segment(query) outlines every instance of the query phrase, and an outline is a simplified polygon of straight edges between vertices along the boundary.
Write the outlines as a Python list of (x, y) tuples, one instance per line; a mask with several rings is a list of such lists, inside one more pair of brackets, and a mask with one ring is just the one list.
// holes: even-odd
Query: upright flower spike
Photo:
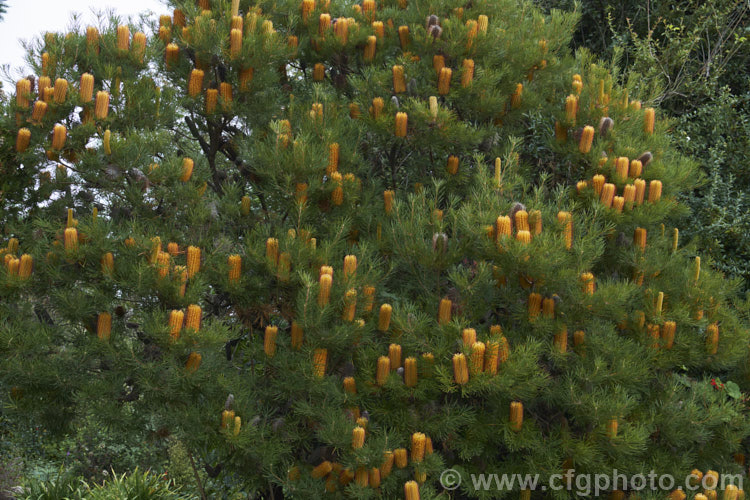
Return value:
[(360, 449), (364, 446), (365, 434), (365, 429), (360, 426), (356, 426), (352, 431), (352, 449)]
[(650, 203), (654, 203), (660, 200), (662, 192), (662, 182), (659, 180), (652, 180), (649, 185), (648, 202)]
[(585, 272), (580, 275), (580, 279), (582, 283), (582, 290), (584, 294), (589, 295), (593, 295), (595, 288), (595, 278), (593, 274), (589, 272)]
[(312, 469), (311, 474), (312, 478), (320, 479), (328, 475), (333, 470), (333, 466), (330, 461), (325, 461), (320, 464)]
[(635, 159), (631, 161), (629, 170), (628, 175), (632, 178), (638, 178), (642, 174), (643, 168), (643, 164), (639, 159)]
[(408, 117), (407, 113), (403, 112), (397, 112), (395, 119), (395, 133), (396, 137), (407, 137)]
[(649, 107), (644, 110), (644, 118), (643, 127), (644, 133), (648, 135), (652, 135), (654, 131), (655, 119), (655, 112), (654, 108)]
[(567, 352), (568, 334), (567, 329), (564, 325), (559, 332), (554, 335), (553, 343), (557, 351), (562, 354), (564, 354)]
[(518, 401), (514, 401), (510, 403), (510, 419), (511, 429), (519, 433), (522, 428), (523, 422), (523, 404)]
[(265, 245), (266, 255), (266, 259), (269, 263), (273, 267), (277, 266), (279, 257), (279, 244), (278, 239), (274, 238), (268, 238)]
[(436, 72), (436, 76), (439, 78), (442, 70), (445, 66), (445, 59), (443, 55), (438, 54), (433, 56), (433, 68)]
[(19, 260), (18, 274), (19, 278), (24, 279), (28, 279), (31, 275), (33, 268), (33, 257), (28, 254), (22, 254)]
[(390, 362), (390, 368), (392, 371), (397, 369), (401, 367), (401, 363), (402, 349), (400, 345), (396, 344), (390, 344), (389, 347), (388, 355)]
[(382, 98), (377, 97), (372, 100), (372, 104), (370, 108), (370, 113), (373, 119), (377, 120), (379, 118), (384, 106), (384, 102)]
[(93, 75), (88, 73), (84, 73), (81, 77), (80, 83), (79, 94), (79, 99), (81, 103), (87, 103), (91, 101), (93, 97), (94, 79)]
[(642, 205), (644, 201), (646, 182), (642, 179), (635, 179), (634, 183), (635, 189), (635, 201), (636, 205)]
[(600, 200), (605, 207), (610, 208), (613, 202), (616, 190), (616, 186), (611, 183), (605, 183), (602, 189)]
[(578, 108), (578, 96), (570, 94), (566, 99), (565, 105), (566, 119), (567, 124), (571, 125), (575, 125), (576, 121), (577, 114)]
[(407, 357), (404, 361), (404, 382), (407, 387), (415, 387), (417, 383), (418, 372), (417, 367), (417, 362), (416, 358), (412, 357)]
[(394, 65), (392, 68), (393, 89), (395, 94), (406, 93), (406, 82), (404, 73), (404, 69), (402, 65)]
[(450, 90), (450, 83), (452, 76), (452, 70), (447, 67), (443, 67), (439, 70), (438, 79), (438, 91), (439, 95), (447, 95)]
[(130, 32), (128, 26), (122, 25), (117, 27), (117, 47), (120, 52), (126, 52), (129, 50), (130, 42)]
[(554, 319), (555, 315), (555, 300), (552, 298), (543, 298), (542, 303), (542, 315), (547, 318)]
[(133, 35), (132, 46), (132, 52), (136, 60), (141, 64), (143, 63), (145, 53), (146, 43), (146, 35), (141, 32), (137, 32)]
[(560, 211), (557, 215), (558, 222), (563, 225), (563, 231), (565, 243), (565, 248), (569, 250), (572, 248), (573, 233), (573, 229), (572, 214), (566, 211)]
[(167, 252), (159, 251), (155, 262), (158, 272), (160, 278), (166, 278), (169, 274), (171, 259), (171, 255)]
[(326, 13), (322, 13), (319, 17), (319, 27), (318, 31), (319, 35), (324, 36), (330, 28), (331, 24), (331, 18), (330, 14)]
[(629, 208), (633, 208), (632, 207), (635, 201), (636, 193), (636, 187), (632, 184), (627, 184), (623, 189), (623, 197), (625, 205)]
[(267, 325), (265, 329), (264, 336), (264, 350), (265, 354), (269, 357), (274, 357), (276, 350), (276, 340), (278, 332), (278, 326)]
[(662, 344), (665, 349), (670, 349), (673, 347), (676, 330), (676, 322), (672, 321), (665, 321), (662, 326), (661, 333)]
[(694, 260), (692, 275), (692, 281), (696, 286), (698, 282), (700, 277), (701, 264), (701, 260), (699, 256), (696, 256)]
[(177, 44), (173, 43), (168, 43), (165, 49), (165, 62), (168, 69), (173, 69), (178, 59), (179, 55), (179, 48)]
[(469, 373), (468, 369), (467, 362), (465, 355), (461, 353), (458, 353), (453, 356), (452, 360), (454, 375), (454, 379), (457, 384), (462, 385), (467, 383), (469, 379)]
[(192, 278), (200, 269), (201, 253), (201, 248), (193, 246), (189, 246), (187, 249), (187, 268), (188, 278)]
[(97, 328), (97, 337), (101, 340), (109, 340), (111, 333), (111, 328), (112, 318), (110, 313), (106, 312), (103, 312), (98, 315)]
[(466, 328), (462, 330), (462, 340), (463, 344), (466, 348), (470, 348), (476, 342), (477, 338), (476, 330), (472, 328)]
[(8, 275), (17, 277), (20, 265), (20, 260), (16, 258), (11, 255), (6, 255), (5, 260), (5, 264), (7, 269)]
[(390, 358), (387, 356), (380, 356), (378, 359), (376, 375), (376, 381), (377, 385), (382, 387), (387, 382), (390, 371)]
[(418, 483), (413, 480), (409, 480), (404, 485), (404, 494), (406, 500), (420, 500), (419, 487)]
[(485, 359), (486, 347), (485, 343), (481, 342), (474, 342), (471, 347), (470, 364), (469, 363), (471, 375), (475, 376), (482, 372), (484, 368)]
[(633, 242), (636, 246), (640, 248), (641, 252), (645, 251), (647, 240), (647, 233), (646, 229), (642, 228), (636, 228), (634, 232)]
[(64, 247), (66, 251), (72, 252), (77, 250), (78, 246), (78, 233), (76, 227), (67, 227), (64, 232)]
[(608, 420), (606, 428), (606, 434), (609, 439), (613, 439), (617, 437), (618, 429), (618, 422), (617, 418), (613, 418)]
[(325, 307), (329, 302), (332, 283), (332, 276), (328, 274), (324, 274), (320, 276), (319, 284), (318, 303), (319, 307)]
[(446, 170), (449, 175), (456, 175), (458, 171), (459, 165), (459, 158), (452, 155), (448, 157), (447, 163)]
[(438, 316), (438, 324), (446, 324), (450, 323), (451, 319), (452, 307), (452, 301), (447, 298), (442, 298), (439, 305)]
[(185, 368), (188, 373), (192, 373), (196, 372), (199, 368), (201, 364), (202, 358), (201, 354), (196, 352), (191, 352), (186, 363)]
[(204, 71), (199, 69), (193, 69), (190, 75), (188, 85), (188, 95), (191, 97), (196, 97), (202, 93), (204, 76)]
[(629, 159), (626, 157), (618, 157), (615, 161), (615, 166), (616, 176), (617, 180), (621, 182), (625, 181), (628, 177), (629, 163)]
[(398, 32), (400, 44), (402, 50), (405, 50), (409, 43), (409, 26), (403, 25), (398, 27)]
[(594, 135), (594, 128), (588, 125), (584, 127), (582, 132), (581, 137), (579, 144), (579, 151), (584, 154), (586, 154), (590, 152), (593, 143)]
[(46, 102), (42, 101), (36, 101), (33, 106), (32, 111), (31, 119), (33, 123), (39, 124), (44, 117), (46, 113), (48, 106)]
[(313, 68), (313, 80), (319, 82), (324, 80), (325, 78), (325, 66), (321, 63), (316, 63)]
[(542, 296), (538, 293), (534, 292), (529, 295), (528, 300), (528, 317), (530, 322), (534, 322), (539, 315), (541, 311)]
[(372, 311), (374, 305), (374, 301), (375, 287), (370, 285), (363, 286), (364, 303), (362, 307), (365, 312), (369, 312)]
[(528, 212), (522, 209), (517, 211), (514, 216), (515, 227), (517, 231), (530, 231), (528, 219)]
[(174, 341), (178, 339), (180, 335), (184, 321), (184, 315), (183, 311), (177, 310), (171, 310), (169, 318), (169, 331), (171, 339)]
[(240, 55), (242, 47), (242, 29), (231, 29), (230, 34), (230, 59), (236, 59)]
[(22, 153), (26, 151), (30, 143), (31, 133), (29, 129), (25, 128), (18, 129), (15, 148), (17, 152)]
[(376, 50), (377, 42), (377, 37), (373, 35), (368, 36), (364, 49), (363, 57), (365, 61), (371, 61), (374, 59)]
[(491, 375), (495, 375), (497, 373), (500, 350), (500, 342), (496, 340), (491, 340), (486, 343), (486, 346), (484, 360), (484, 366), (483, 368), (485, 372)]
[(348, 289), (345, 295), (345, 300), (344, 311), (342, 316), (342, 320), (350, 322), (354, 321), (356, 310), (356, 305), (357, 293), (356, 289)]
[(419, 432), (414, 432), (411, 437), (411, 458), (412, 462), (419, 463), (423, 461), (425, 456), (426, 434)]
[(717, 323), (712, 323), (707, 326), (706, 333), (706, 347), (708, 354), (712, 355), (716, 354), (718, 350), (719, 334), (719, 328)]
[(230, 283), (236, 283), (239, 281), (241, 273), (241, 268), (242, 260), (240, 255), (235, 254), (228, 256), (227, 260), (228, 266), (228, 279)]
[(520, 108), (523, 90), (523, 84), (518, 83), (515, 88), (514, 92), (511, 96), (511, 108), (516, 109)]
[(467, 88), (472, 84), (474, 77), (475, 64), (473, 59), (464, 59), (462, 62), (462, 67), (461, 84), (463, 88)]
[(16, 104), (19, 108), (28, 109), (30, 105), (31, 84), (30, 80), (26, 78), (22, 78), (16, 82), (16, 96), (15, 98)]
[(385, 29), (385, 27), (382, 21), (375, 21), (373, 22), (372, 23), (372, 28), (375, 35), (377, 39), (383, 39), (385, 35), (384, 27)]
[(356, 394), (357, 392), (355, 379), (352, 377), (345, 377), (343, 380), (343, 387), (345, 392), (351, 394)]
[(344, 259), (343, 269), (345, 278), (353, 277), (356, 275), (357, 263), (357, 257), (354, 255), (346, 255)]
[(384, 202), (384, 211), (386, 215), (390, 215), (392, 213), (395, 194), (393, 190), (386, 190), (383, 192)]
[(53, 130), (52, 149), (56, 150), (60, 150), (64, 147), (67, 135), (67, 130), (65, 126), (60, 124), (56, 124)]
[(206, 90), (206, 113), (211, 114), (215, 112), (218, 101), (218, 89), (212, 88)]
[(67, 96), (68, 86), (67, 80), (61, 78), (57, 78), (55, 82), (53, 94), (53, 99), (56, 104), (63, 104)]
[(107, 118), (109, 109), (109, 102), (110, 96), (108, 92), (104, 91), (98, 91), (96, 95), (95, 106), (95, 118), (102, 120)]
[(187, 312), (185, 322), (185, 328), (194, 330), (196, 332), (200, 330), (202, 315), (202, 310), (200, 306), (194, 304), (188, 305)]
[(303, 329), (296, 321), (292, 321), (290, 332), (291, 342), (291, 347), (296, 350), (299, 350), (302, 346), (304, 334)]

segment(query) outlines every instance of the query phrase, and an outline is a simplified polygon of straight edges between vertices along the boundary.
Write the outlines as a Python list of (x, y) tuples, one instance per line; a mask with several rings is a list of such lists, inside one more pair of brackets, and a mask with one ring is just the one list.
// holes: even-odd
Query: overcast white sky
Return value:
[(125, 18), (131, 15), (136, 18), (141, 13), (150, 10), (157, 14), (169, 13), (169, 8), (160, 0), (9, 0), (7, 12), (3, 21), (0, 21), (0, 65), (10, 64), (14, 80), (17, 76), (16, 68), (24, 67), (22, 74), (27, 74), (31, 71), (25, 66), (24, 55), (19, 39), (29, 40), (47, 31), (64, 31), (70, 25), (72, 13), (78, 13), (82, 15), (81, 21), (82, 25), (92, 24), (96, 18), (93, 11), (112, 9), (119, 15)]

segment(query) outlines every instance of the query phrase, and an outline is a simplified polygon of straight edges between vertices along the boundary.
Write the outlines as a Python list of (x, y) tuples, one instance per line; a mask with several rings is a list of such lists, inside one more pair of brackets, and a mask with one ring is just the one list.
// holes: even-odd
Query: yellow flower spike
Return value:
[(488, 27), (488, 16), (484, 15), (479, 15), (477, 19), (477, 21), (478, 31), (483, 34), (486, 34)]
[(352, 377), (345, 377), (343, 381), (343, 383), (344, 391), (350, 394), (356, 394), (357, 392), (355, 379)]
[(324, 80), (325, 78), (325, 66), (321, 63), (316, 63), (313, 68), (313, 80), (319, 82)]
[(364, 49), (363, 57), (365, 61), (372, 61), (375, 55), (377, 43), (377, 37), (372, 35), (368, 37)]
[(390, 362), (390, 367), (391, 371), (396, 370), (401, 367), (401, 363), (402, 349), (400, 345), (396, 344), (389, 344), (389, 350), (388, 355)]
[(660, 291), (657, 296), (656, 302), (655, 305), (655, 311), (656, 315), (661, 315), (661, 314), (663, 310), (664, 296), (664, 292)]
[(452, 305), (452, 301), (447, 298), (443, 298), (440, 302), (438, 312), (438, 324), (446, 324), (451, 321)]
[(319, 35), (324, 36), (330, 28), (331, 24), (331, 18), (330, 14), (326, 13), (322, 13), (319, 17), (319, 30), (318, 28)]
[(458, 171), (459, 165), (459, 158), (452, 155), (448, 157), (447, 163), (446, 170), (449, 175), (456, 175)]
[(109, 102), (110, 96), (108, 92), (104, 91), (98, 91), (96, 95), (95, 106), (95, 118), (101, 120), (107, 118), (109, 109)]
[(659, 180), (651, 180), (649, 185), (648, 202), (653, 203), (659, 201), (661, 197), (662, 191), (662, 182)]
[(420, 500), (419, 487), (418, 482), (411, 480), (404, 484), (404, 492), (406, 500)]
[(397, 112), (395, 119), (395, 133), (396, 137), (407, 137), (408, 117), (407, 113), (403, 112)]
[(201, 248), (193, 246), (189, 246), (187, 249), (187, 268), (188, 278), (192, 278), (200, 269), (201, 253)]
[(392, 76), (394, 93), (398, 94), (406, 92), (406, 82), (404, 73), (404, 69), (402, 65), (394, 65), (392, 68)]
[(528, 307), (527, 305), (528, 313), (528, 317), (530, 322), (534, 322), (539, 315), (541, 311), (542, 296), (538, 293), (534, 292), (529, 295), (528, 300)]
[(19, 278), (24, 279), (28, 279), (31, 275), (33, 268), (33, 257), (28, 254), (23, 254), (18, 261), (18, 273)]
[(137, 32), (133, 35), (132, 46), (132, 51), (137, 61), (142, 64), (144, 59), (146, 44), (146, 35), (141, 32)]
[(393, 190), (387, 190), (383, 192), (384, 202), (384, 210), (387, 216), (392, 213), (395, 194)]
[(507, 237), (511, 236), (512, 231), (512, 227), (511, 220), (509, 216), (499, 216), (496, 220), (495, 227), (495, 231), (497, 235), (498, 241), (503, 237)]
[(173, 68), (178, 59), (179, 53), (179, 48), (177, 44), (173, 43), (169, 43), (166, 47), (165, 52), (165, 62), (168, 70)]
[(31, 133), (29, 129), (25, 128), (18, 129), (15, 148), (17, 152), (22, 153), (26, 151), (30, 143)]
[(233, 421), (235, 414), (235, 412), (231, 410), (226, 410), (226, 409), (222, 411), (221, 418), (221, 428), (224, 429), (228, 428), (229, 426)]
[(475, 64), (473, 59), (464, 59), (462, 62), (462, 67), (461, 84), (463, 88), (469, 87), (472, 84), (474, 77)]
[(211, 88), (206, 90), (206, 100), (205, 98), (206, 106), (206, 113), (211, 114), (215, 112), (218, 101), (218, 89)]
[(188, 305), (187, 312), (185, 322), (185, 328), (194, 330), (196, 332), (200, 330), (201, 323), (202, 317), (202, 310), (200, 306), (194, 304)]
[(300, 349), (302, 345), (304, 336), (303, 329), (296, 321), (292, 321), (290, 336), (291, 336), (291, 347), (296, 350)]
[(320, 276), (319, 284), (318, 303), (319, 307), (325, 307), (329, 302), (332, 283), (332, 276), (328, 274), (324, 274)]
[(182, 328), (184, 321), (184, 315), (183, 311), (177, 310), (171, 310), (169, 318), (169, 324), (170, 336), (174, 342), (179, 338)]
[(642, 173), (643, 167), (643, 163), (639, 160), (635, 159), (631, 161), (629, 170), (628, 175), (632, 178), (639, 178)]
[(365, 429), (357, 425), (352, 432), (352, 449), (359, 449), (364, 446), (365, 434)]
[(602, 188), (601, 196), (600, 199), (602, 203), (605, 207), (610, 208), (612, 205), (616, 190), (616, 186), (611, 183), (605, 183)]
[(404, 361), (404, 379), (406, 387), (415, 387), (417, 383), (418, 373), (417, 366), (417, 362), (416, 358), (412, 357), (407, 357)]
[(266, 253), (266, 258), (269, 263), (273, 266), (277, 266), (279, 257), (279, 244), (278, 239), (274, 238), (268, 238), (265, 245)]
[(52, 148), (55, 150), (60, 150), (64, 147), (67, 136), (67, 130), (65, 126), (57, 123), (54, 127), (53, 131)]
[(41, 122), (45, 115), (48, 107), (47, 103), (42, 101), (36, 101), (33, 106), (31, 118), (32, 122), (37, 123)]
[(106, 312), (103, 312), (98, 315), (97, 328), (97, 337), (102, 340), (109, 340), (111, 333), (111, 328), (112, 318), (110, 313)]
[(374, 304), (374, 300), (375, 286), (367, 285), (363, 287), (364, 302), (363, 309), (366, 313), (372, 311)]
[(128, 26), (122, 25), (117, 27), (117, 47), (120, 52), (128, 51), (130, 44), (130, 32)]
[(629, 174), (629, 167), (630, 163), (628, 157), (618, 157), (615, 161), (615, 166), (616, 176), (617, 180), (621, 182), (626, 180)]
[(554, 319), (555, 315), (555, 300), (552, 298), (544, 298), (542, 301), (542, 315), (547, 318)]
[(368, 487), (369, 483), (369, 477), (368, 470), (364, 467), (358, 467), (355, 473), (355, 482), (358, 486), (363, 487)]
[(511, 108), (516, 109), (520, 108), (523, 90), (523, 84), (518, 83), (511, 97)]
[(522, 209), (523, 210), (519, 210), (515, 213), (514, 220), (517, 231), (530, 231), (528, 220), (528, 215), (527, 211)]
[(611, 418), (613, 419), (608, 420), (606, 428), (606, 434), (609, 439), (613, 439), (617, 437), (618, 429), (618, 420), (615, 418)]
[(518, 433), (522, 429), (523, 421), (523, 404), (518, 401), (514, 401), (510, 403), (510, 419), (511, 429)]
[(457, 384), (462, 385), (467, 383), (469, 379), (469, 374), (466, 357), (463, 353), (458, 353), (453, 356), (452, 360), (454, 375), (454, 379)]
[(265, 327), (264, 338), (264, 350), (265, 354), (269, 357), (274, 357), (276, 350), (276, 340), (278, 332), (278, 327), (269, 325)]
[(500, 350), (500, 342), (495, 340), (491, 340), (486, 343), (484, 361), (484, 365), (483, 370), (491, 375), (495, 375), (497, 373), (499, 356)]
[(709, 354), (714, 355), (718, 352), (719, 332), (719, 328), (717, 323), (712, 323), (707, 326), (706, 333), (706, 347)]
[(241, 417), (237, 416), (234, 417), (233, 434), (234, 436), (238, 436), (241, 430)]
[(590, 152), (593, 143), (594, 135), (594, 127), (587, 125), (583, 130), (579, 144), (579, 151), (584, 154), (586, 154)]
[(357, 257), (354, 255), (347, 255), (344, 259), (343, 269), (345, 278), (353, 277), (356, 275), (357, 265)]
[(476, 341), (477, 337), (476, 330), (472, 328), (467, 328), (462, 330), (462, 342), (465, 347), (470, 348)]
[(199, 69), (193, 69), (191, 72), (188, 83), (188, 95), (191, 97), (196, 97), (201, 94), (203, 87), (204, 71)]
[(240, 255), (234, 254), (227, 257), (228, 266), (228, 279), (230, 283), (236, 283), (239, 281), (241, 274), (241, 270), (242, 260)]
[(384, 38), (385, 35), (384, 30), (384, 25), (382, 21), (375, 21), (373, 22), (372, 23), (372, 28), (374, 33), (376, 37), (380, 39)]
[(349, 289), (345, 295), (345, 301), (344, 312), (342, 316), (343, 320), (349, 322), (354, 321), (355, 314), (356, 310), (356, 306), (357, 292), (355, 289)]
[[(469, 20), (466, 22), (467, 34), (467, 41), (466, 48), (470, 49), (473, 45), (478, 32), (478, 24), (476, 20)], [(462, 16), (462, 9), (457, 17), (460, 19)]]
[(114, 258), (112, 252), (106, 252), (100, 261), (102, 274), (109, 276), (113, 275), (114, 267)]
[(387, 382), (390, 371), (390, 358), (387, 356), (380, 356), (378, 359), (376, 375), (376, 384), (382, 387)]
[(313, 469), (311, 472), (311, 477), (318, 479), (322, 478), (328, 475), (333, 469), (332, 463), (328, 461), (324, 461)]
[(580, 279), (583, 284), (582, 286), (582, 290), (584, 294), (591, 295), (594, 293), (595, 287), (595, 279), (593, 274), (589, 272), (585, 272), (581, 274)]
[(554, 335), (553, 343), (558, 352), (562, 354), (567, 353), (568, 334), (567, 329), (564, 325), (559, 332)]
[(376, 120), (378, 119), (381, 113), (384, 106), (384, 102), (382, 98), (377, 97), (372, 100), (372, 105), (370, 109), (371, 116)]
[(644, 201), (645, 191), (646, 185), (645, 180), (641, 179), (635, 179), (634, 183), (635, 189), (635, 203), (640, 206)]
[(383, 457), (383, 462), (380, 467), (380, 473), (381, 479), (386, 479), (391, 473), (395, 460), (395, 456), (393, 452), (389, 450), (385, 450)]
[(67, 94), (68, 88), (68, 84), (67, 80), (61, 78), (57, 78), (55, 82), (53, 94), (54, 103), (61, 104), (65, 101)]
[(692, 275), (692, 279), (693, 283), (697, 285), (698, 280), (699, 282), (701, 267), (701, 260), (699, 256), (696, 256), (694, 260)]
[(613, 199), (612, 204), (612, 208), (618, 212), (618, 214), (622, 212), (625, 204), (625, 200), (624, 197), (618, 196), (614, 196)]
[(632, 184), (627, 184), (623, 189), (623, 198), (625, 203), (628, 208), (632, 208), (635, 201), (636, 193), (636, 187)]
[(375, 489), (379, 488), (381, 483), (381, 478), (380, 469), (374, 467), (369, 469), (368, 474), (368, 478), (369, 486)]
[(531, 231), (532, 235), (536, 236), (542, 233), (542, 215), (540, 210), (532, 210), (529, 214), (528, 218)]
[(452, 76), (452, 70), (447, 67), (443, 67), (439, 70), (438, 79), (438, 95), (447, 95), (450, 90), (450, 83)]
[(433, 68), (436, 73), (436, 75), (439, 79), (442, 69), (445, 68), (445, 59), (443, 55), (434, 55), (433, 58)]
[(66, 251), (73, 251), (77, 250), (78, 246), (78, 233), (76, 227), (69, 227), (65, 229), (64, 236), (64, 247)]
[(646, 247), (647, 241), (647, 233), (646, 229), (642, 228), (635, 228), (634, 234), (633, 241), (635, 245), (641, 249), (641, 252), (644, 252)]
[(350, 118), (355, 119), (359, 119), (361, 115), (360, 109), (358, 104), (356, 103), (350, 103), (349, 106), (349, 114)]
[(409, 44), (409, 27), (404, 25), (398, 27), (398, 32), (401, 49), (404, 51)]
[(156, 265), (158, 272), (160, 278), (164, 278), (168, 276), (170, 268), (171, 259), (171, 255), (167, 252), (159, 251), (157, 255), (156, 261)]
[(103, 134), (102, 143), (105, 154), (110, 155), (112, 154), (111, 145), (111, 132), (108, 128)]
[(485, 360), (486, 347), (485, 343), (481, 342), (476, 342), (471, 346), (470, 367), (470, 375), (477, 375), (483, 371)]
[(572, 213), (565, 211), (560, 211), (557, 215), (558, 222), (563, 225), (563, 231), (565, 242), (565, 248), (569, 250), (572, 248), (573, 232), (573, 228)]
[(418, 432), (414, 432), (411, 437), (411, 458), (412, 462), (419, 463), (423, 461), (425, 455), (425, 451), (426, 437), (424, 433)]
[(648, 135), (652, 135), (654, 131), (655, 119), (655, 112), (654, 108), (649, 107), (644, 110), (644, 120), (643, 127), (644, 133)]
[(673, 321), (665, 321), (662, 326), (661, 333), (661, 337), (663, 345), (665, 349), (670, 349), (673, 347), (675, 334), (676, 330), (676, 323)]
[[(242, 32), (241, 28), (239, 29), (231, 29), (230, 34), (230, 59), (236, 59), (240, 55), (242, 47)], [(240, 21), (242, 19), (240, 16)]]
[(30, 105), (31, 84), (30, 80), (26, 78), (22, 78), (16, 82), (16, 95), (15, 100), (17, 106), (24, 109), (28, 109)]
[(201, 353), (191, 352), (189, 356), (185, 366), (188, 373), (193, 373), (197, 371), (201, 364), (202, 358)]

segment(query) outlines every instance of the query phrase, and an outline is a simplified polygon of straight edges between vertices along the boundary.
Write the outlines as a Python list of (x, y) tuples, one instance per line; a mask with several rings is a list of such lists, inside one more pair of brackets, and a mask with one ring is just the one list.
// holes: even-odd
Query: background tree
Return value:
[[(477, 498), (467, 474), (485, 472), (557, 474), (573, 467), (579, 473), (650, 471), (684, 477), (691, 469), (741, 472), (749, 427), (741, 389), (747, 382), (748, 331), (733, 303), (735, 284), (701, 266), (694, 246), (683, 247), (672, 224), (687, 213), (676, 197), (696, 185), (695, 165), (671, 148), (667, 123), (641, 98), (645, 89), (619, 85), (616, 77), (584, 52), (573, 58), (567, 51), (577, 18), (557, 10), (544, 15), (527, 3), (512, 1), (332, 4), (311, 1), (253, 2), (172, 2), (174, 13), (149, 26), (114, 24), (45, 35), (32, 50), (37, 78), (20, 80), (0, 119), (3, 225), (7, 241), (0, 287), (0, 375), (6, 416), (16, 427), (39, 422), (56, 439), (69, 439), (85, 429), (106, 429), (119, 446), (145, 442), (162, 451), (178, 442), (193, 474), (193, 490), (204, 499), (229, 486), (271, 497), (413, 497), (432, 498), (440, 495), (439, 473), (450, 466), (465, 476), (459, 495)], [(124, 458), (107, 445), (109, 454), (91, 453), (89, 475)], [(159, 460), (146, 452), (130, 462), (152, 466)]]

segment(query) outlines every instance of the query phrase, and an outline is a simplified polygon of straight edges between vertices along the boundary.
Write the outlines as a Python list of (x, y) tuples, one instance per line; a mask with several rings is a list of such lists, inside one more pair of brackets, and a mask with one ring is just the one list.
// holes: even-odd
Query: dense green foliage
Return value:
[[(674, 123), (647, 105), (657, 91), (635, 73), (613, 73), (585, 52), (569, 53), (578, 15), (553, 10), (545, 15), (527, 2), (504, 0), (332, 4), (286, 0), (235, 3), (241, 15), (233, 18), (231, 1), (170, 1), (179, 11), (147, 26), (113, 24), (42, 36), (30, 53), (40, 76), (0, 102), (1, 216), (6, 244), (0, 282), (0, 384), (3, 418), (18, 435), (40, 426), (43, 441), (65, 451), (77, 474), (100, 481), (102, 471), (169, 465), (181, 486), (207, 499), (237, 490), (273, 498), (398, 498), (417, 483), (422, 499), (447, 497), (438, 479), (445, 468), (456, 469), (465, 479), (455, 498), (517, 497), (518, 492), (472, 490), (470, 473), (539, 473), (544, 479), (572, 468), (579, 474), (656, 472), (683, 478), (693, 469), (742, 474), (750, 427), (743, 390), (748, 387), (748, 327), (734, 301), (738, 285), (696, 261), (700, 244), (683, 245), (672, 228), (690, 212), (680, 199), (699, 185), (696, 164), (673, 148)], [(119, 488), (158, 477), (140, 473), (105, 486)], [(34, 487), (70, 488), (66, 481)], [(93, 76), (93, 97), (84, 89)]]

